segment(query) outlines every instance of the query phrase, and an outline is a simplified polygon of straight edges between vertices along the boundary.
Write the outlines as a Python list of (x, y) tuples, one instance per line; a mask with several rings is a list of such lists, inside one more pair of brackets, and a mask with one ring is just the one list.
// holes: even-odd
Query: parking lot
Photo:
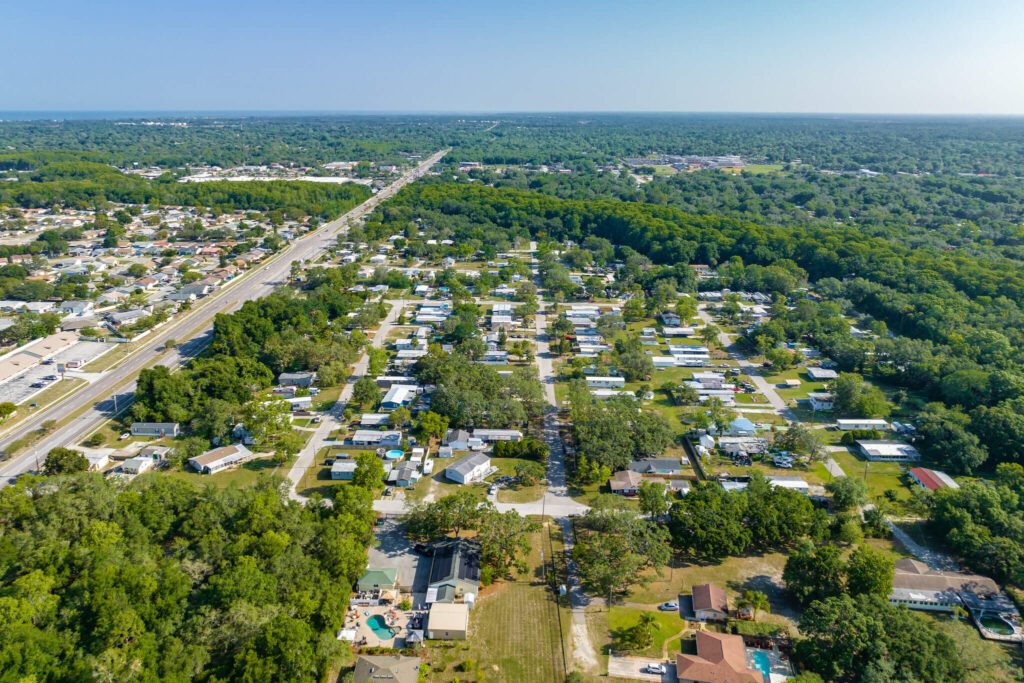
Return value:
[[(79, 341), (72, 346), (55, 355), (52, 363), (38, 365), (32, 368), (0, 385), (0, 402), (11, 402), (17, 404), (25, 403), (60, 377), (56, 367), (60, 363), (77, 362), (84, 365), (98, 357), (114, 345), (88, 341)], [(31, 386), (42, 382), (46, 386)], [(47, 380), (48, 377), (56, 378)]]
[[(610, 655), (608, 662), (608, 677), (623, 678), (661, 683), (674, 683), (676, 679), (675, 663), (669, 664), (659, 659), (635, 657), (626, 657)], [(642, 672), (647, 666), (662, 664), (667, 671), (663, 674), (654, 674)]]

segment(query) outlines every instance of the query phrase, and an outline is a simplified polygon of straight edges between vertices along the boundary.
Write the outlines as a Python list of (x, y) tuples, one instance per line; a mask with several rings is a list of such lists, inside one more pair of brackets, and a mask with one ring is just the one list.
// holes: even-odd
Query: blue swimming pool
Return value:
[(770, 681), (771, 665), (770, 659), (767, 653), (763, 651), (755, 651), (753, 657), (756, 668), (761, 672), (766, 683)]
[(385, 454), (385, 458), (389, 460), (394, 460), (402, 458), (404, 454), (404, 451), (400, 449), (394, 449), (388, 450)]
[(367, 620), (367, 624), (378, 638), (382, 640), (390, 640), (393, 636), (392, 631), (388, 626), (384, 617), (380, 615), (374, 615)]

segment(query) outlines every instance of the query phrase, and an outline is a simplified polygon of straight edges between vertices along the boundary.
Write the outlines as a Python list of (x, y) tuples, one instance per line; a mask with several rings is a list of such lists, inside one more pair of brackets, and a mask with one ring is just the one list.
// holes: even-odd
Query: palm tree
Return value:
[(644, 649), (650, 646), (654, 638), (654, 632), (656, 628), (656, 618), (654, 614), (650, 612), (645, 612), (640, 615), (639, 621), (634, 628), (634, 643), (638, 649)]
[(737, 604), (741, 607), (746, 608), (751, 610), (755, 622), (759, 612), (770, 613), (771, 609), (770, 603), (768, 597), (765, 593), (759, 591), (747, 590), (742, 595)]

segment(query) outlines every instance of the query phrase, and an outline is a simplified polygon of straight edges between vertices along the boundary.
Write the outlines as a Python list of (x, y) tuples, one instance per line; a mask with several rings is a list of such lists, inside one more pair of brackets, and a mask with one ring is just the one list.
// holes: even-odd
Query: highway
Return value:
[[(0, 453), (6, 452), (11, 443), (39, 430), (49, 421), (60, 421), (69, 415), (80, 413), (73, 419), (59, 426), (31, 446), (0, 463), (0, 486), (6, 485), (10, 477), (38, 467), (53, 447), (74, 445), (130, 403), (138, 374), (142, 369), (160, 364), (174, 368), (201, 352), (210, 340), (214, 315), (235, 311), (246, 301), (266, 296), (288, 279), (291, 262), (312, 260), (329, 248), (350, 222), (362, 218), (409, 183), (421, 177), (450, 150), (446, 149), (434, 154), (349, 212), (295, 241), (280, 253), (222, 289), (195, 304), (192, 309), (173, 318), (140, 343), (139, 348), (114, 368), (67, 397), (40, 409), (28, 419), (16, 424), (0, 437)], [(180, 345), (166, 350), (165, 343), (173, 338)]]

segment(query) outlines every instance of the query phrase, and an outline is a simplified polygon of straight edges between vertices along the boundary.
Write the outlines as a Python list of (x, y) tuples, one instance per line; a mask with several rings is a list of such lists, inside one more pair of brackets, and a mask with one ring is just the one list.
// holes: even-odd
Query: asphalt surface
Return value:
[[(421, 177), (450, 150), (445, 149), (436, 153), (352, 210), (296, 241), (271, 260), (230, 283), (216, 293), (196, 303), (187, 314), (177, 316), (143, 341), (137, 350), (115, 369), (105, 373), (65, 399), (42, 408), (30, 418), (15, 425), (0, 437), (0, 453), (5, 453), (11, 443), (41, 429), (44, 424), (80, 412), (74, 419), (60, 426), (28, 448), (0, 464), (0, 486), (5, 485), (10, 477), (36, 468), (50, 449), (76, 443), (130, 404), (138, 374), (142, 369), (160, 364), (174, 368), (201, 352), (209, 341), (214, 317), (219, 313), (230, 313), (249, 300), (266, 296), (289, 277), (291, 262), (315, 258), (332, 245), (339, 234), (343, 234), (349, 222), (363, 217), (406, 185)], [(180, 346), (166, 350), (165, 343), (171, 339), (177, 340)]]

